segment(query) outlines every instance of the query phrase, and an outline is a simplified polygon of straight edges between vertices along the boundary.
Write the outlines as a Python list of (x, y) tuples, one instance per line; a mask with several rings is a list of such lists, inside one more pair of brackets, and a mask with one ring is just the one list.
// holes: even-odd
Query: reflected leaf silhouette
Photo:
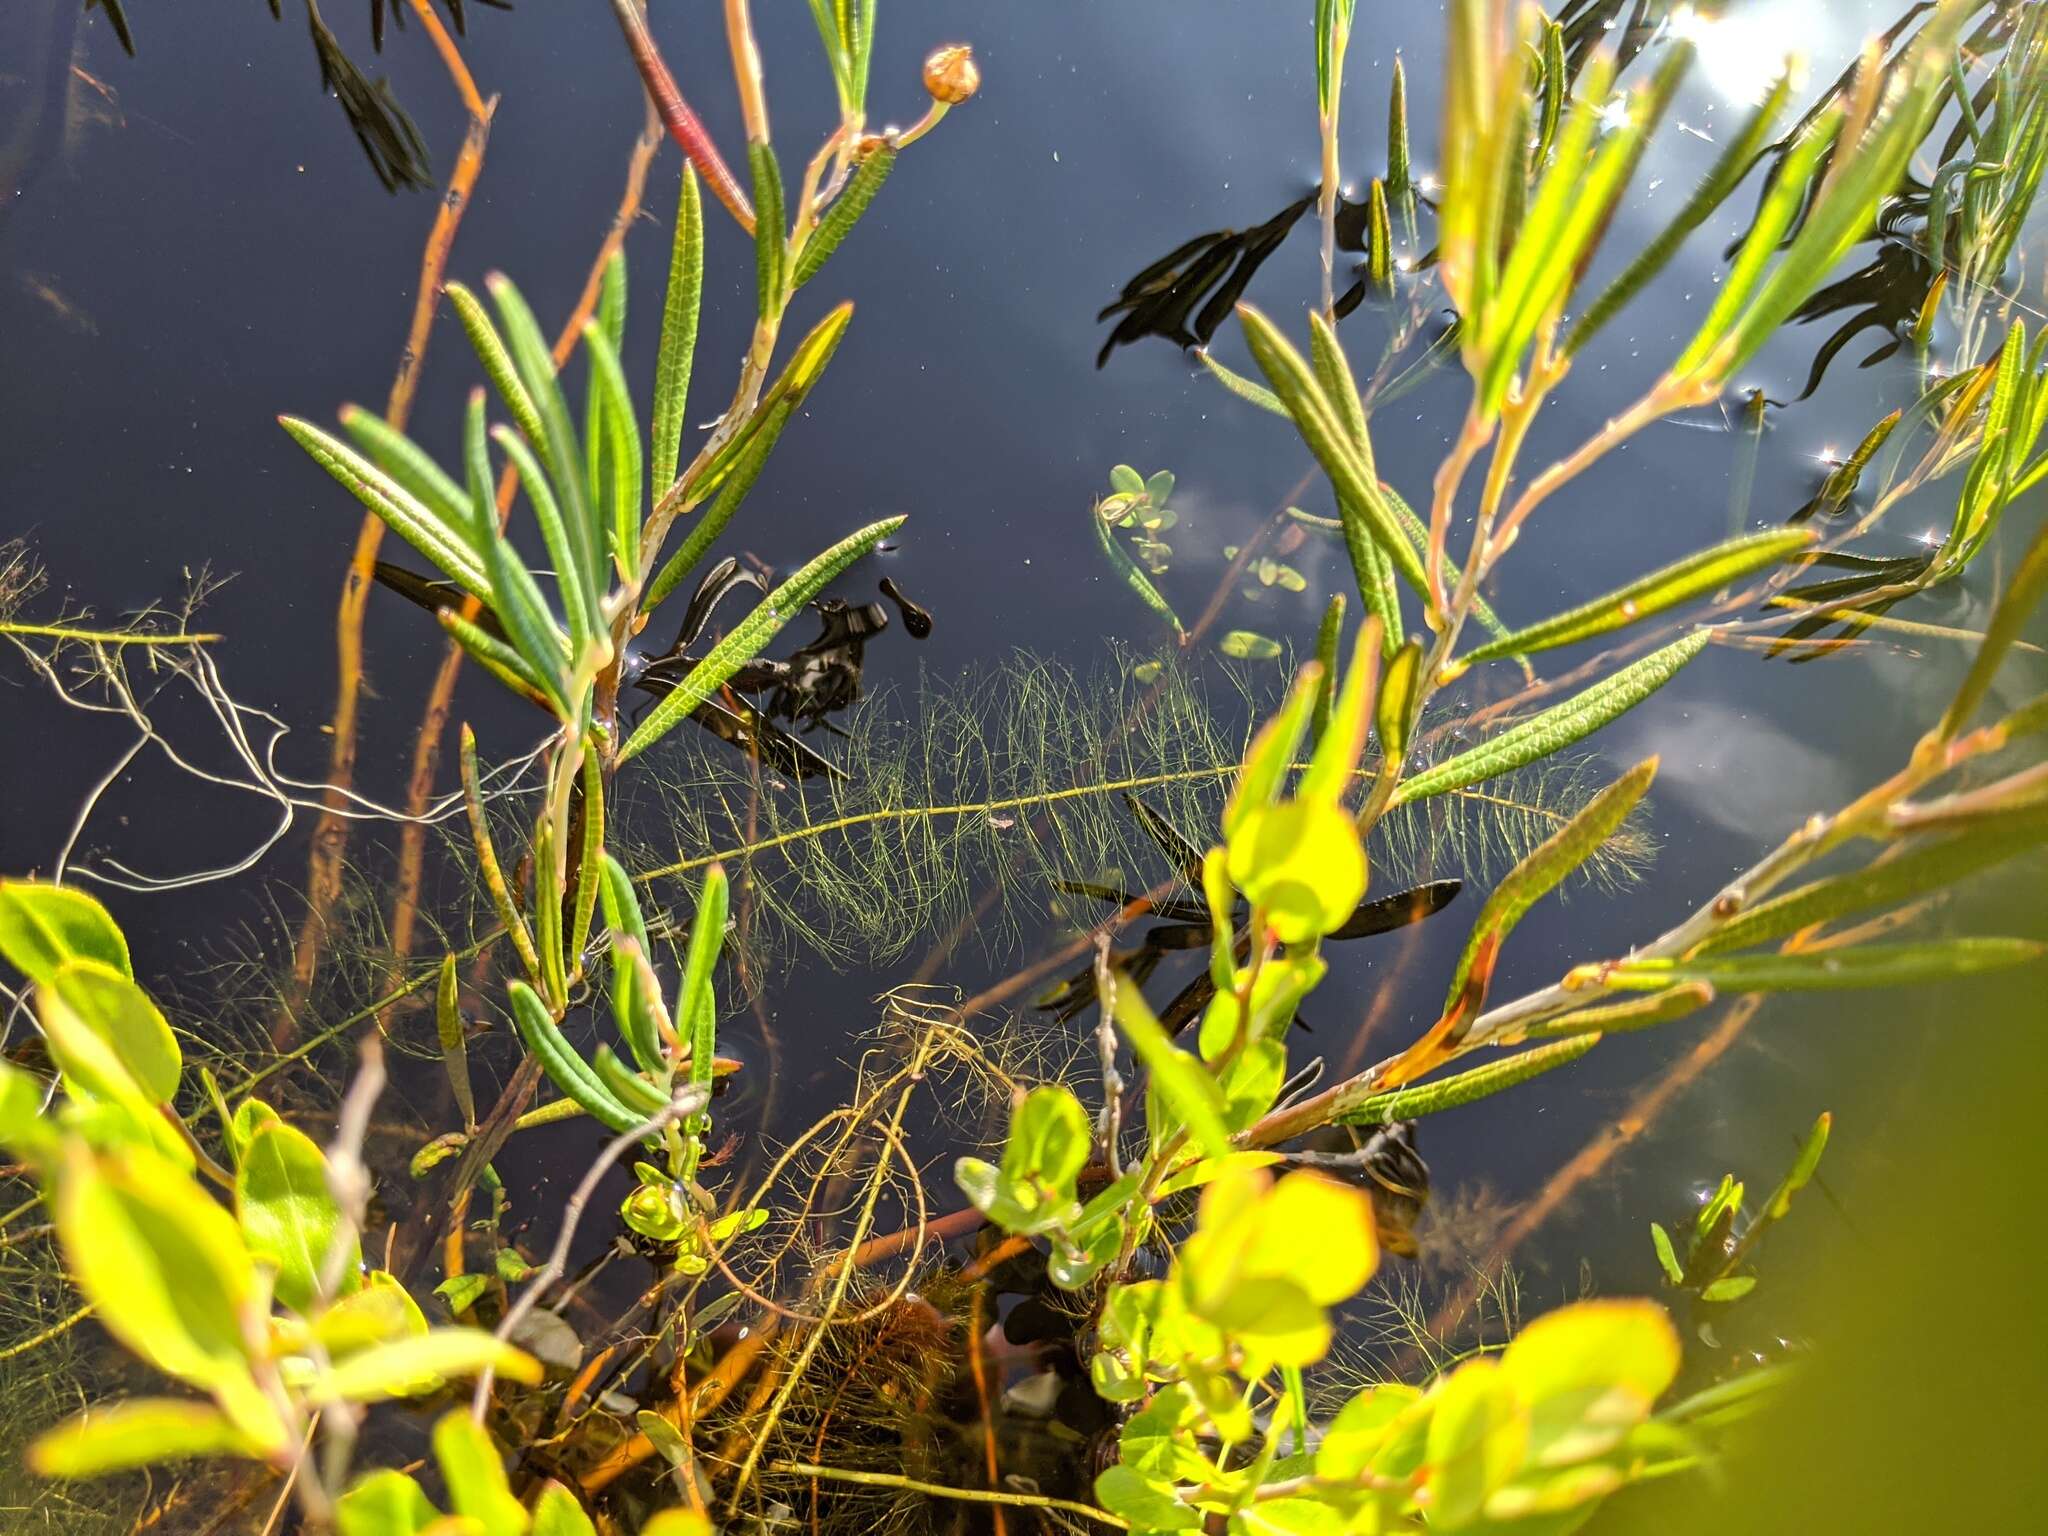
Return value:
[[(1111, 953), (1111, 964), (1131, 983), (1142, 987), (1168, 954), (1208, 947), (1213, 937), (1211, 914), (1203, 901), (1151, 897), (1103, 883), (1064, 879), (1052, 882), (1062, 892), (1086, 896), (1116, 907), (1140, 906), (1145, 913), (1163, 920), (1143, 932), (1136, 947)], [(1460, 880), (1436, 881), (1361, 902), (1346, 921), (1326, 937), (1337, 941), (1381, 935), (1420, 921), (1445, 907), (1462, 890)], [(1184, 880), (1200, 888), (1204, 855), (1200, 847), (1134, 794), (1122, 796), (1136, 821)], [(1067, 1023), (1098, 1001), (1093, 960), (1040, 995), (1033, 1006)], [(1162, 1026), (1172, 1034), (1199, 1015), (1215, 992), (1214, 980), (1206, 969), (1186, 985), (1159, 1015)], [(1240, 924), (1235, 947), (1240, 964), (1248, 950), (1241, 925), (1248, 912), (1242, 899), (1235, 901), (1232, 919)]]
[(1224, 229), (1193, 238), (1139, 272), (1122, 287), (1118, 299), (1098, 312), (1098, 322), (1121, 316), (1098, 354), (1096, 367), (1103, 367), (1115, 350), (1149, 335), (1164, 338), (1185, 349), (1206, 346), (1259, 269), (1314, 204), (1316, 194), (1311, 191), (1263, 223), (1247, 230)]
[[(795, 779), (846, 776), (844, 771), (733, 692), (703, 700), (690, 718), (713, 735)], [(749, 573), (731, 574), (739, 562), (728, 560), (715, 567), (693, 598), (675, 648), (659, 659), (629, 657), (626, 673), (642, 691), (659, 697), (696, 663), (681, 650), (699, 636), (719, 598), (738, 585), (760, 585)], [(377, 583), (429, 612), (462, 610), (466, 594), (453, 583), (429, 578), (389, 562), (377, 562), (372, 571)], [(497, 617), (486, 608), (474, 615), (473, 623), (496, 639), (506, 639)]]

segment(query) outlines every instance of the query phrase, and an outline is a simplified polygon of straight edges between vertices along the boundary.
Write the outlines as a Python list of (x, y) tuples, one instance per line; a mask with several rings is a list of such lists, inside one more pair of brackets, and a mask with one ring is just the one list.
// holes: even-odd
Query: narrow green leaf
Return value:
[(1437, 1080), (1362, 1099), (1355, 1107), (1340, 1110), (1334, 1122), (1364, 1126), (1415, 1118), (1472, 1103), (1574, 1061), (1600, 1043), (1598, 1034), (1588, 1034), (1528, 1050), (1489, 1064)]
[(1470, 786), (1541, 759), (1592, 734), (1653, 694), (1702, 650), (1711, 638), (1710, 630), (1700, 629), (1645, 657), (1569, 699), (1474, 747), (1404, 780), (1390, 801), (1396, 806)]
[(551, 487), (559, 498), (571, 559), (569, 568), (556, 570), (558, 581), (580, 583), (584, 611), (595, 616), (602, 584), (600, 573), (605, 537), (596, 509), (586, 494), (582, 473), (584, 460), (550, 350), (539, 325), (516, 286), (502, 274), (491, 274), (486, 284), (495, 302), (518, 374), (538, 409), (545, 436), (531, 446), (542, 452)]
[(1338, 652), (1346, 604), (1344, 593), (1332, 593), (1319, 624), (1315, 659), (1322, 670), (1311, 714), (1309, 740), (1313, 743), (1320, 742), (1329, 725), (1338, 671)]
[[(1633, 810), (1655, 777), (1659, 759), (1652, 757), (1640, 763), (1598, 793), (1560, 829), (1522, 859), (1494, 889), (1477, 918), (1453, 975), (1444, 1007), (1446, 1015), (1459, 1008), (1475, 1017), (1495, 967), (1500, 947), (1526, 912), (1598, 851)], [(1467, 998), (1468, 985), (1477, 995)]]
[(1893, 906), (1947, 887), (2016, 856), (2048, 838), (2048, 811), (2037, 810), (1999, 817), (1955, 835), (1906, 848), (1863, 869), (1813, 881), (1741, 912), (1716, 929), (1693, 953), (1693, 958), (1753, 947), (1868, 908)]
[[(1351, 785), (1369, 733), (1377, 690), (1380, 650), (1377, 626), (1369, 621), (1361, 626), (1326, 730), (1319, 734), (1310, 762), (1297, 785), (1296, 799), (1341, 804), (1345, 790)], [(1319, 681), (1316, 694), (1319, 700), (1323, 690)]]
[(1108, 523), (1098, 509), (1091, 509), (1088, 515), (1104, 554), (1125, 585), (1160, 619), (1172, 627), (1177, 639), (1185, 636), (1185, 630), (1171, 606), (1117, 538)]
[(1792, 88), (1790, 73), (1781, 73), (1762, 102), (1753, 110), (1736, 135), (1730, 139), (1679, 212), (1638, 253), (1628, 266), (1605, 288), (1572, 327), (1561, 349), (1566, 356), (1575, 355), (1668, 264), (1682, 244), (1733, 192), (1765, 146)]
[[(612, 972), (611, 998), (616, 1024), (639, 1069), (650, 1074), (666, 1074), (670, 1065), (658, 1033), (651, 999), (637, 996), (640, 987), (639, 970), (632, 957), (636, 954), (651, 963), (652, 957), (648, 931), (628, 872), (607, 852), (602, 859), (602, 896), (607, 925), (611, 932)], [(629, 952), (622, 940), (631, 942)]]
[(491, 606), (503, 622), (509, 638), (554, 705), (557, 714), (566, 720), (571, 714), (564, 677), (569, 642), (556, 623), (536, 582), (508, 541), (498, 537), (487, 550), (487, 562), (492, 582)]
[[(343, 426), (373, 461), (414, 497), (437, 513), (450, 529), (470, 532), (469, 500), (446, 472), (420, 447), (373, 412), (354, 405), (345, 405), (339, 414)], [(474, 550), (480, 548), (471, 532), (466, 540)]]
[(491, 589), (481, 560), (470, 544), (468, 520), (454, 527), (379, 467), (345, 443), (309, 422), (284, 415), (278, 421), (315, 461), (390, 528), (467, 591), (488, 601)]
[(604, 403), (597, 415), (604, 435), (610, 508), (608, 535), (611, 556), (624, 582), (637, 580), (641, 524), (643, 449), (628, 387), (616, 352), (600, 324), (586, 323), (584, 338), (591, 364), (593, 396)]
[(692, 526), (682, 545), (662, 566), (648, 590), (642, 609), (650, 610), (666, 598), (700, 562), (723, 533), (760, 476), (796, 406), (786, 398), (767, 407), (758, 429), (751, 433), (746, 447), (725, 477), (713, 505)]
[(487, 374), (512, 416), (515, 425), (528, 441), (540, 448), (546, 443), (546, 430), (533, 396), (529, 393), (506, 342), (481, 301), (465, 284), (450, 282), (443, 291), (452, 304)]
[(708, 868), (694, 915), (676, 1010), (678, 1027), (691, 1030), (691, 1083), (708, 1086), (712, 1079), (715, 1044), (715, 1011), (710, 1006), (713, 971), (724, 944), (729, 900), (729, 882), (721, 865), (714, 863)]
[(754, 655), (829, 582), (906, 522), (904, 515), (874, 522), (824, 551), (765, 598), (708, 653), (702, 662), (659, 702), (625, 744), (617, 760), (622, 764), (643, 752), (721, 686), (742, 665)]
[(530, 977), (539, 978), (539, 962), (531, 934), (506, 881), (496, 852), (482, 798), (474, 732), (465, 722), (459, 736), (459, 764), (473, 846), (478, 858), (479, 870), (491, 894), (500, 920)]
[(770, 143), (749, 141), (748, 154), (752, 178), (755, 219), (757, 285), (757, 314), (764, 319), (779, 314), (784, 302), (784, 268), (788, 232), (785, 221), (783, 185), (779, 165)]
[(1480, 661), (1554, 648), (1611, 632), (1719, 588), (1803, 550), (1815, 542), (1815, 533), (1804, 529), (1777, 529), (1736, 538), (1686, 557), (1592, 601), (1475, 648), (1451, 668), (1453, 676)]
[(1376, 706), (1376, 721), (1382, 757), (1387, 763), (1398, 763), (1403, 759), (1422, 699), (1423, 671), (1422, 667), (1423, 649), (1420, 636), (1410, 638), (1388, 659)]
[(541, 677), (515, 649), (449, 609), (439, 609), (434, 616), (445, 632), (475, 660), (507, 687), (544, 709), (554, 710), (555, 706)]
[(474, 1096), (468, 1066), (465, 1029), (459, 1008), (459, 980), (455, 954), (445, 954), (438, 980), (436, 1000), (436, 1029), (444, 1066), (465, 1130), (474, 1130), (476, 1123)]
[(603, 876), (602, 867), (606, 829), (606, 804), (600, 744), (590, 735), (582, 742), (580, 844), (571, 925), (566, 947), (574, 969), (580, 972)]
[[(595, 639), (598, 631), (598, 610), (587, 605), (584, 584), (575, 578), (576, 563), (580, 558), (549, 475), (523, 438), (501, 426), (492, 430), (492, 438), (515, 464), (555, 573), (557, 589), (561, 596), (568, 635), (562, 651), (585, 648)], [(508, 559), (519, 565), (516, 552), (494, 529), (492, 543), (506, 548)], [(510, 616), (501, 612), (510, 631)]]
[(651, 425), (651, 495), (658, 503), (676, 478), (700, 312), (704, 263), (701, 197), (694, 167), (684, 156), (657, 359)]
[(1575, 1011), (1560, 1018), (1539, 1023), (1500, 1038), (1499, 1044), (1512, 1044), (1520, 1041), (1571, 1036), (1594, 1032), (1612, 1034), (1649, 1028), (1687, 1016), (1714, 1000), (1714, 989), (1702, 983), (1689, 983), (1644, 997)]
[(897, 152), (894, 146), (883, 141), (859, 160), (842, 194), (830, 205), (808, 237), (797, 263), (791, 285), (792, 292), (806, 284), (838, 248), (872, 202), (893, 168)]
[[(1804, 127), (1790, 150), (1782, 158), (1740, 250), (1697, 333), (1668, 370), (1672, 376), (1687, 376), (1703, 366), (1729, 343), (1746, 308), (1762, 283), (1767, 265), (1805, 201), (1812, 182), (1842, 123), (1843, 110), (1839, 102), (1833, 102)], [(1732, 363), (1720, 370), (1723, 376), (1732, 369)]]
[(1825, 990), (1899, 985), (1938, 980), (2030, 962), (2048, 949), (2040, 942), (2008, 937), (1969, 937), (1920, 943), (1878, 944), (1812, 954), (1741, 955), (1680, 960), (1638, 958), (1587, 968), (1608, 986), (1629, 990), (1661, 989), (1675, 983), (1702, 982), (1721, 991)]
[(1266, 410), (1283, 417), (1288, 417), (1287, 408), (1276, 394), (1217, 361), (1209, 348), (1203, 347), (1196, 350), (1196, 356), (1210, 373), (1230, 392)]
[(2018, 639), (2025, 623), (2048, 590), (2048, 522), (2035, 532), (2034, 536), (1996, 605), (1968, 673), (1937, 729), (1943, 740), (1953, 740), (1968, 724), (1989, 693), (2001, 662)]
[(642, 1124), (647, 1117), (633, 1114), (603, 1085), (592, 1068), (566, 1040), (541, 997), (524, 982), (514, 980), (508, 990), (515, 1023), (526, 1046), (535, 1055), (557, 1088), (595, 1119), (614, 1132), (627, 1132)]
[(1306, 362), (1265, 316), (1249, 305), (1239, 305), (1238, 314), (1253, 355), (1336, 490), (1340, 503), (1348, 499), (1365, 514), (1374, 537), (1382, 544), (1397, 569), (1418, 593), (1426, 591), (1426, 579), (1419, 556), (1402, 532), (1378, 484), (1352, 446), (1337, 411), (1317, 383)]
[(1121, 977), (1114, 990), (1113, 1014), (1138, 1058), (1150, 1075), (1150, 1088), (1207, 1156), (1222, 1157), (1231, 1150), (1229, 1133), (1224, 1120), (1221, 1095), (1215, 1080), (1193, 1055), (1176, 1047), (1142, 996), (1139, 987)]
[(1222, 818), (1222, 830), (1226, 841), (1241, 830), (1247, 818), (1273, 804), (1291, 767), (1308, 726), (1321, 681), (1320, 668), (1312, 664), (1301, 668), (1281, 709), (1260, 728), (1247, 750)]
[(1401, 56), (1397, 53), (1394, 60), (1390, 88), (1387, 136), (1388, 151), (1386, 183), (1388, 191), (1396, 198), (1405, 200), (1412, 195), (1411, 155), (1406, 104), (1405, 72)]

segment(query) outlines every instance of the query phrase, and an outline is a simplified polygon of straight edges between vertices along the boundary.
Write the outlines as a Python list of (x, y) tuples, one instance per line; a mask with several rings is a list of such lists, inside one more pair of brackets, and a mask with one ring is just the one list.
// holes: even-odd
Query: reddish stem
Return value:
[(712, 192), (742, 227), (752, 234), (755, 220), (748, 198), (724, 162), (710, 136), (684, 99), (657, 49), (635, 0), (610, 0), (636, 66), (663, 125), (706, 180)]

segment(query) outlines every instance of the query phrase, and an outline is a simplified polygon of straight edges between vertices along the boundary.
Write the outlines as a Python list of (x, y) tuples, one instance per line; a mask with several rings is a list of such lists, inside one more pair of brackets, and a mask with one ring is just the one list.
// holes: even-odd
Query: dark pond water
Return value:
[[(1087, 518), (1116, 462), (1178, 475), (1169, 598), (1197, 614), (1241, 545), (1289, 499), (1331, 511), (1292, 432), (1223, 392), (1175, 344), (1148, 337), (1096, 364), (1110, 327), (1094, 318), (1126, 279), (1196, 234), (1261, 223), (1312, 188), (1317, 149), (1308, 5), (1187, 5), (1184, 0), (984, 6), (891, 0), (874, 71), (875, 116), (906, 121), (923, 109), (917, 66), (928, 46), (958, 36), (975, 44), (986, 86), (913, 151), (793, 320), (804, 326), (842, 295), (858, 302), (852, 331), (726, 542), (785, 569), (865, 520), (911, 516), (887, 570), (938, 622), (922, 646), (895, 628), (870, 648), (868, 677), (897, 721), (918, 719), (921, 688), (990, 677), (1025, 654), (1113, 680), (1112, 642), (1147, 650), (1159, 636), (1101, 559)], [(74, 0), (9, 0), (0, 29), (0, 531), (27, 539), (59, 599), (106, 615), (178, 596), (203, 568), (222, 579), (200, 616), (233, 696), (290, 730), (275, 746), (278, 771), (317, 782), (334, 686), (333, 607), (358, 514), (274, 424), (280, 410), (326, 420), (342, 400), (381, 403), (401, 344), (435, 193), (385, 193), (318, 79), (299, 9), (134, 7), (136, 58)], [(1661, 753), (1651, 824), (1661, 847), (1645, 882), (1622, 893), (1578, 889), (1520, 929), (1496, 986), (1504, 997), (1664, 928), (1810, 812), (1835, 806), (1900, 757), (1959, 676), (1961, 647), (1920, 639), (1800, 668), (1721, 648), (1593, 743), (1599, 772)], [(1773, 1004), (1735, 1048), (1517, 1250), (1531, 1307), (1580, 1289), (1641, 1290), (1656, 1274), (1643, 1231), (1727, 1167), (1767, 1181), (1817, 1110), (1838, 1113), (1832, 1182), (1881, 1188), (1890, 1124), (1970, 993)], [(1742, 509), (1743, 440), (1719, 410), (1651, 428), (1546, 509), (1489, 595), (1509, 621), (1530, 621), (1743, 526), (1776, 524), (1814, 494), (1823, 463), (1916, 389), (1908, 356), (1858, 370), (1878, 334), (1851, 343), (1810, 398), (1772, 413)], [(605, 9), (594, 2), (473, 11), (464, 51), (481, 89), (502, 99), (449, 275), (508, 271), (549, 325), (571, 305), (614, 207), (641, 113), (639, 88)], [(117, 778), (78, 843), (83, 868), (171, 874), (264, 854), (243, 876), (162, 894), (108, 893), (150, 973), (170, 979), (204, 1030), (205, 967), (289, 944), (312, 819), (250, 794), (195, 781), (148, 753)], [(1425, 1128), (1440, 1204), (1472, 1216), (1446, 1233), (1443, 1280), (1706, 1032), (1689, 1028), (1613, 1041), (1575, 1069)], [(1758, 60), (1796, 42), (1823, 82), (1889, 14), (1883, 5), (1782, 3), (1745, 9), (1755, 28), (1686, 86), (1609, 249), (1626, 250), (1683, 196), (1752, 88)], [(0, 869), (49, 870), (85, 797), (132, 739), (122, 723), (63, 708), (10, 657), (0, 707)], [(1580, 363), (1527, 458), (1545, 463), (1631, 399), (1691, 330), (1749, 202), (1746, 191)], [(937, 932), (882, 965), (779, 962), (762, 1003), (786, 1067), (773, 1134), (840, 1100), (873, 994), (915, 973)], [(1314, 1009), (1317, 1048), (1341, 1056), (1368, 1015), (1389, 1047), (1432, 1018), (1476, 890), (1395, 965), (1396, 941), (1348, 947)], [(371, 600), (359, 788), (397, 802), (439, 633), (383, 593)], [(1364, 7), (1352, 55), (1343, 152), (1361, 179), (1382, 163), (1386, 73), (1398, 51), (1416, 95), (1417, 156), (1428, 164), (1443, 27), (1436, 7)], [(808, 10), (787, 2), (757, 7), (779, 142), (813, 144), (835, 119)], [(711, 415), (752, 323), (749, 246), (714, 213), (693, 421)], [(1464, 384), (1446, 369), (1376, 417), (1381, 472), (1418, 505), (1464, 406)], [(1306, 590), (1229, 596), (1221, 621), (1306, 647), (1327, 594), (1351, 584), (1341, 546), (1316, 536), (1288, 555)], [(416, 24), (377, 59), (446, 176), (462, 134), (461, 110)], [(665, 146), (627, 249), (637, 291), (626, 363), (644, 381), (678, 160)], [(445, 312), (426, 355), (413, 432), (451, 460), (474, 362)], [(723, 145), (741, 141), (722, 42), (656, 18), (684, 87)], [(1312, 214), (1257, 273), (1247, 296), (1294, 324), (1318, 289)], [(961, 947), (935, 978), (973, 990), (1042, 952), (1046, 934), (989, 935)], [(495, 758), (531, 746), (532, 724), (472, 675), (457, 702)], [(1833, 320), (1774, 341), (1753, 383), (1791, 401)], [(159, 724), (204, 767), (229, 773), (219, 731), (185, 698), (166, 696)], [(1784, 1240), (1785, 1265), (1871, 1217), (1817, 1201)], [(1897, 512), (1869, 549), (1904, 552), (1952, 506), (1941, 488)], [(436, 1067), (404, 1061), (397, 1093), (409, 1112), (445, 1129)], [(1981, 577), (1914, 617), (1967, 626), (1983, 618)], [(367, 62), (366, 7), (330, 0), (330, 25)], [(1375, 355), (1386, 320), (1368, 304), (1344, 325), (1355, 358)], [(742, 1011), (728, 1025), (735, 1053), (761, 1060), (760, 1022)], [(636, 830), (659, 857), (672, 853), (647, 795)], [(374, 876), (391, 829), (363, 827), (356, 846)], [(1219, 701), (1226, 738), (1242, 728), (1242, 706)], [(849, 597), (871, 596), (872, 569), (847, 579)], [(1217, 355), (1247, 367), (1228, 326)], [(582, 1140), (546, 1154), (582, 1167)], [(946, 1199), (942, 1144), (929, 1183)]]

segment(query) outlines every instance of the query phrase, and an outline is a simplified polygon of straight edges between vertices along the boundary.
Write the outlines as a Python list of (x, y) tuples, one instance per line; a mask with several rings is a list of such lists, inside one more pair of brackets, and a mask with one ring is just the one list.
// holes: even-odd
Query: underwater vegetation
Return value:
[[(413, 341), (445, 299), (475, 358), (452, 461), (412, 433), (414, 344), (384, 408), (280, 423), (365, 517), (345, 588), (330, 778), (288, 781), (253, 736), (279, 721), (233, 701), (190, 601), (107, 623), (68, 607), (43, 622), (28, 552), (0, 548), (0, 636), (55, 698), (124, 723), (194, 776), (148, 711), (173, 687), (197, 696), (240, 766), (206, 781), (275, 804), (281, 825), (319, 810), (303, 919), (261, 1025), (145, 981), (113, 914), (83, 886), (177, 889), (79, 847), (94, 790), (52, 869), (0, 883), (5, 1306), (0, 1378), (33, 1431), (21, 1450), (43, 1523), (62, 1522), (109, 1476), (140, 1527), (547, 1536), (837, 1528), (1227, 1531), (1233, 1536), (1577, 1529), (1654, 1485), (1702, 1488), (1795, 1374), (1785, 1361), (1722, 1348), (1715, 1325), (1759, 1289), (1758, 1254), (1847, 1129), (1822, 1113), (1761, 1205), (1732, 1172), (1681, 1222), (1644, 1212), (1663, 1296), (1587, 1295), (1538, 1311), (1497, 1266), (1433, 1313), (1417, 1281), (1433, 1199), (1428, 1118), (1518, 1092), (1639, 1030), (1742, 1029), (1768, 995), (1891, 990), (2038, 965), (2037, 933), (1957, 932), (1940, 903), (2048, 841), (2047, 709), (2022, 638), (2047, 596), (2048, 348), (2010, 278), (2048, 153), (2048, 46), (2040, 7), (1972, 0), (1919, 4), (1805, 106), (1788, 64), (1659, 232), (1625, 252), (1604, 249), (1712, 17), (1635, 4), (1450, 0), (1436, 176), (1414, 172), (1404, 67), (1392, 67), (1383, 173), (1347, 200), (1338, 149), (1355, 5), (1312, 6), (1321, 183), (1260, 229), (1187, 242), (1126, 286), (1104, 354), (1150, 334), (1195, 346), (1226, 407), (1312, 460), (1336, 517), (1280, 509), (1272, 525), (1340, 542), (1348, 575), (1296, 666), (1279, 640), (1217, 626), (1239, 583), (1289, 588), (1279, 557), (1240, 545), (1207, 608), (1177, 607), (1176, 476), (1117, 464), (1086, 515), (1137, 635), (1088, 673), (1030, 651), (959, 677), (926, 660), (915, 688), (869, 689), (866, 647), (945, 626), (868, 559), (919, 525), (898, 514), (859, 524), (788, 570), (721, 550), (854, 321), (845, 302), (800, 334), (789, 316), (915, 145), (980, 86), (964, 45), (928, 55), (922, 119), (869, 131), (872, 0), (812, 0), (837, 118), (801, 168), (775, 140), (748, 0), (719, 8), (746, 156), (729, 162), (681, 90), (635, 0), (611, 8), (648, 98), (629, 191), (572, 321), (551, 339), (511, 279), (443, 280), (490, 116), (433, 9), (418, 0), (474, 125), (427, 244)], [(1982, 628), (1940, 630), (1968, 659), (1912, 745), (1712, 886), (1623, 911), (1548, 982), (1523, 988), (1505, 962), (1562, 890), (1650, 881), (1656, 756), (1609, 767), (1600, 736), (1716, 647), (1844, 665), (1900, 605), (1967, 577), (1989, 592)], [(1929, 357), (1905, 401), (1783, 523), (1734, 531), (1542, 617), (1532, 561), (1593, 469), (1652, 425), (1725, 402), (1774, 336), (1850, 309), (1811, 374), (1870, 328)], [(1538, 431), (1592, 341), (1752, 184), (1755, 211), (1638, 395), (1545, 466)], [(365, 594), (381, 584), (447, 636), (403, 811), (353, 790)], [(733, 380), (693, 408), (710, 223), (729, 217), (752, 245), (752, 327)], [(1426, 375), (1456, 384), (1464, 412), (1427, 484), (1382, 478), (1379, 412)], [(633, 307), (621, 241), (664, 133), (684, 151), (660, 301)], [(1318, 1025), (1333, 970), (1377, 951), (1376, 1009), (1417, 975), (1440, 992), (1405, 1039)], [(880, 971), (924, 945), (916, 975), (774, 1033), (776, 971), (803, 961)], [(450, 793), (432, 793), (457, 668), (478, 668), (531, 745), (495, 761), (463, 722)], [(1296, 226), (1319, 233), (1321, 293), (1301, 317), (1245, 302), (1260, 265)], [(1947, 517), (1923, 556), (1879, 556), (1860, 541), (1909, 498)], [(355, 820), (399, 828), (393, 885), (348, 874)], [(419, 145), (383, 97), (367, 147), (392, 183)], [(1338, 323), (1370, 308), (1387, 320), (1378, 357), (1355, 366)], [(966, 951), (1001, 974), (971, 994), (946, 979)]]

